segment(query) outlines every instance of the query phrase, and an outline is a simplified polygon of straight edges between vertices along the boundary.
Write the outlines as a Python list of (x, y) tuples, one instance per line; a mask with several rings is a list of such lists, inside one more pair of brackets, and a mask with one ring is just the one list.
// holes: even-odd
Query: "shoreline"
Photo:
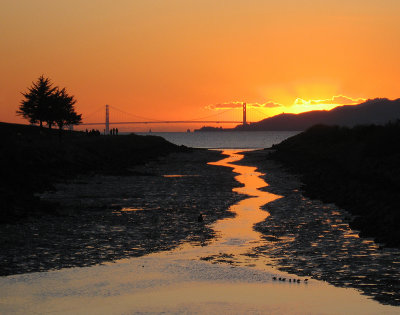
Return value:
[(51, 130), (33, 126), (0, 123), (0, 132), (3, 136), (0, 146), (0, 176), (2, 180), (0, 184), (0, 224), (12, 224), (32, 218), (39, 218), (50, 215), (58, 215), (57, 204), (42, 201), (36, 196), (44, 191), (54, 188), (54, 184), (60, 181), (71, 179), (81, 175), (101, 174), (108, 175), (127, 175), (132, 166), (139, 165), (172, 152), (183, 152), (193, 150), (183, 146), (177, 146), (160, 137), (131, 135), (121, 136), (102, 136), (91, 133)]
[(400, 306), (400, 271), (398, 267), (400, 263), (400, 250), (381, 247), (370, 238), (359, 237), (359, 232), (351, 229), (349, 223), (351, 216), (347, 211), (331, 203), (329, 204), (303, 196), (302, 183), (298, 175), (294, 175), (288, 172), (278, 163), (267, 158), (271, 151), (266, 149), (244, 153), (245, 157), (239, 164), (257, 166), (258, 170), (266, 175), (262, 176), (269, 185), (261, 189), (284, 197), (262, 207), (271, 214), (266, 220), (255, 225), (255, 230), (261, 233), (265, 241), (265, 245), (256, 248), (255, 252), (261, 256), (266, 255), (272, 258), (270, 265), (280, 270), (301, 276), (306, 276), (319, 280), (325, 281), (339, 287), (350, 287), (358, 289), (364, 294), (372, 297), (381, 303)]
[(274, 146), (273, 159), (283, 164), (289, 171), (300, 175), (303, 183), (305, 194), (311, 198), (318, 199), (328, 203), (334, 203), (350, 212), (353, 216), (351, 226), (360, 231), (360, 235), (373, 238), (384, 247), (400, 248), (400, 211), (398, 211), (398, 192), (400, 188), (399, 164), (400, 158), (400, 121), (388, 123), (382, 126), (374, 125), (362, 125), (351, 128), (332, 126), (317, 125), (300, 134), (290, 138)]
[[(184, 149), (166, 156), (162, 154), (144, 164), (132, 165), (123, 172), (113, 172), (94, 175), (82, 174), (73, 179), (65, 179), (54, 186), (56, 190), (41, 193), (41, 200), (49, 204), (60, 204), (57, 214), (29, 218), (17, 224), (4, 224), (0, 232), (0, 244), (3, 250), (0, 254), (0, 268), (2, 276), (22, 273), (53, 270), (64, 268), (91, 266), (131, 257), (137, 257), (160, 251), (168, 251), (186, 242), (196, 246), (205, 246), (216, 236), (210, 224), (220, 219), (235, 216), (227, 209), (235, 202), (246, 197), (234, 193), (231, 189), (239, 185), (231, 169), (205, 164), (222, 158), (221, 152), (214, 150)], [(253, 250), (254, 257), (269, 257), (269, 265), (286, 272), (329, 282), (337, 286), (356, 288), (384, 304), (400, 305), (398, 290), (400, 286), (400, 253), (396, 250), (381, 248), (368, 238), (359, 238), (358, 232), (350, 229), (349, 224), (350, 214), (333, 204), (325, 204), (317, 200), (312, 200), (302, 195), (302, 184), (297, 176), (284, 171), (278, 163), (266, 159), (267, 150), (244, 151), (245, 159), (236, 163), (258, 167), (269, 186), (262, 189), (284, 197), (262, 207), (271, 214), (267, 219), (255, 225), (255, 230), (261, 233), (264, 243)], [(205, 222), (200, 224), (197, 220), (200, 213), (204, 215)]]
[[(53, 270), (62, 268), (90, 266), (130, 257), (138, 257), (149, 253), (171, 249), (185, 242), (200, 246), (205, 245), (214, 237), (215, 233), (209, 226), (218, 219), (235, 216), (228, 209), (230, 205), (243, 198), (231, 190), (238, 186), (231, 169), (205, 164), (223, 158), (221, 152), (209, 150), (195, 150), (191, 152), (173, 153), (141, 165), (130, 167), (131, 175), (83, 175), (55, 185), (56, 190), (41, 194), (41, 200), (54, 204), (59, 204), (58, 216), (44, 216), (40, 218), (32, 218), (18, 224), (4, 224), (0, 232), (0, 268), (2, 276), (22, 273)], [(196, 222), (200, 212), (204, 218), (204, 223)]]
[[(120, 260), (115, 263), (107, 263), (85, 268), (66, 268), (62, 270), (5, 277), (0, 278), (3, 291), (1, 309), (6, 312), (24, 312), (28, 310), (39, 313), (81, 314), (94, 313), (106, 314), (111, 313), (201, 313), (219, 314), (224, 313), (241, 314), (250, 312), (264, 314), (268, 313), (303, 314), (322, 314), (328, 308), (336, 314), (359, 313), (365, 314), (388, 313), (397, 314), (396, 308), (379, 304), (353, 290), (336, 288), (321, 281), (298, 282), (276, 281), (278, 277), (291, 277), (291, 275), (266, 266), (261, 263), (264, 259), (260, 257), (260, 265), (255, 266), (257, 257), (245, 255), (242, 263), (236, 264), (229, 260), (248, 251), (248, 247), (242, 247), (245, 242), (252, 247), (260, 243), (258, 234), (251, 229), (252, 225), (268, 215), (259, 209), (262, 200), (253, 204), (254, 189), (265, 184), (259, 177), (253, 164), (250, 168), (233, 166), (239, 174), (237, 180), (246, 184), (237, 188), (242, 193), (249, 192), (244, 200), (234, 204), (230, 209), (238, 214), (234, 219), (221, 220), (211, 226), (217, 231), (221, 231), (221, 235), (209, 246), (202, 247), (185, 244), (175, 250), (151, 254), (133, 259)], [(181, 180), (192, 175), (186, 172), (184, 177), (176, 177), (175, 169), (169, 167), (169, 179)], [(228, 227), (229, 223), (240, 226), (247, 222), (248, 226), (240, 236), (234, 226)], [(207, 254), (219, 253), (217, 259), (211, 262), (200, 258)], [(269, 194), (258, 192), (256, 198), (270, 198)], [(232, 168), (223, 167), (229, 170), (232, 175)], [(230, 249), (236, 252), (230, 256)], [(160, 163), (156, 163), (156, 167), (160, 169)], [(174, 161), (182, 162), (182, 158)]]

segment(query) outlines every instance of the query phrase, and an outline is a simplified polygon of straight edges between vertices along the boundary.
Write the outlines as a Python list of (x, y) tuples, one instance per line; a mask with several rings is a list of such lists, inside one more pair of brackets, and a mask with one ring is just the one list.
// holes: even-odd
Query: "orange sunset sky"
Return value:
[[(317, 109), (329, 109), (340, 104), (355, 104), (365, 99), (378, 97), (399, 98), (400, 58), (400, 0), (247, 0), (243, 1), (193, 0), (112, 0), (0, 0), (0, 70), (0, 121), (13, 122), (26, 122), (14, 114), (22, 98), (21, 93), (42, 74), (51, 78), (55, 84), (65, 88), (78, 99), (76, 107), (86, 120), (104, 120), (103, 108), (105, 104), (139, 116), (165, 120), (185, 120), (207, 116), (237, 106), (244, 101), (258, 109), (257, 115), (248, 114), (253, 121), (284, 112), (299, 112)], [(178, 130), (202, 126), (168, 125), (125, 127), (130, 130)], [(123, 117), (111, 111), (111, 120)], [(237, 120), (241, 109), (237, 109)]]

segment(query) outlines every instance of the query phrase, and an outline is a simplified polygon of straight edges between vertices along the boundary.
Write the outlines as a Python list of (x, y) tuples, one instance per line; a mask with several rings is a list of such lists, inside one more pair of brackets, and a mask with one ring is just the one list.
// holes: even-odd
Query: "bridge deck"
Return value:
[[(110, 125), (134, 124), (170, 124), (189, 123), (216, 123), (220, 124), (225, 123), (242, 123), (242, 121), (203, 121), (191, 120), (193, 121), (187, 120), (189, 121), (141, 121), (121, 122), (109, 122)], [(104, 121), (100, 123), (83, 123), (79, 125), (104, 125)]]

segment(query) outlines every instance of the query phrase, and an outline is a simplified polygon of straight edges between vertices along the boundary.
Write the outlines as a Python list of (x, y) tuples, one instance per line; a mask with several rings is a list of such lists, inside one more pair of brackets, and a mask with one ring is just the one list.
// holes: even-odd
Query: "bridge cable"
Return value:
[[(143, 119), (156, 122), (164, 122), (164, 120), (155, 119), (141, 116), (132, 114), (119, 109), (113, 106), (109, 105), (109, 107), (120, 112), (134, 117)], [(224, 111), (223, 112), (217, 113), (194, 119), (186, 119), (189, 121), (203, 120), (208, 118), (218, 116), (230, 111), (232, 111), (235, 109), (228, 109)]]
[(101, 107), (99, 108), (93, 112), (88, 115), (84, 116), (84, 118), (85, 120), (89, 118), (90, 117), (91, 117), (95, 114), (105, 109), (102, 108), (104, 107)]
[(148, 120), (156, 122), (161, 122), (164, 120), (159, 120), (146, 117), (135, 115), (124, 111), (117, 108), (113, 106), (109, 105), (109, 107), (124, 114), (132, 116), (136, 118), (145, 119), (143, 120)]

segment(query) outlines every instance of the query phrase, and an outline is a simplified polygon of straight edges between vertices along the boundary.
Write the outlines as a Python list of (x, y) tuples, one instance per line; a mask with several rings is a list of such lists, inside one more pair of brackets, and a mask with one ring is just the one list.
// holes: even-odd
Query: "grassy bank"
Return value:
[(129, 167), (133, 166), (172, 152), (187, 150), (187, 148), (177, 146), (168, 142), (161, 137), (132, 135), (124, 136), (95, 136), (80, 132), (73, 132), (65, 131), (61, 133), (57, 130), (42, 129), (34, 126), (0, 123), (0, 133), (2, 137), (0, 144), (0, 174), (1, 178), (0, 185), (0, 223), (12, 223), (30, 216), (36, 216), (54, 212), (57, 207), (39, 201), (35, 194), (50, 188), (54, 182), (82, 174), (98, 173), (105, 174), (122, 174), (129, 173)]
[(351, 224), (352, 228), (361, 230), (360, 236), (374, 237), (378, 242), (382, 242), (389, 246), (400, 246), (400, 217), (399, 200), (400, 178), (400, 122), (383, 126), (361, 126), (350, 128), (331, 126), (316, 126), (275, 146), (276, 151), (272, 154), (272, 158), (282, 163), (291, 170), (301, 175), (305, 192), (309, 197), (320, 199), (325, 202), (334, 203), (352, 213), (354, 218)]

